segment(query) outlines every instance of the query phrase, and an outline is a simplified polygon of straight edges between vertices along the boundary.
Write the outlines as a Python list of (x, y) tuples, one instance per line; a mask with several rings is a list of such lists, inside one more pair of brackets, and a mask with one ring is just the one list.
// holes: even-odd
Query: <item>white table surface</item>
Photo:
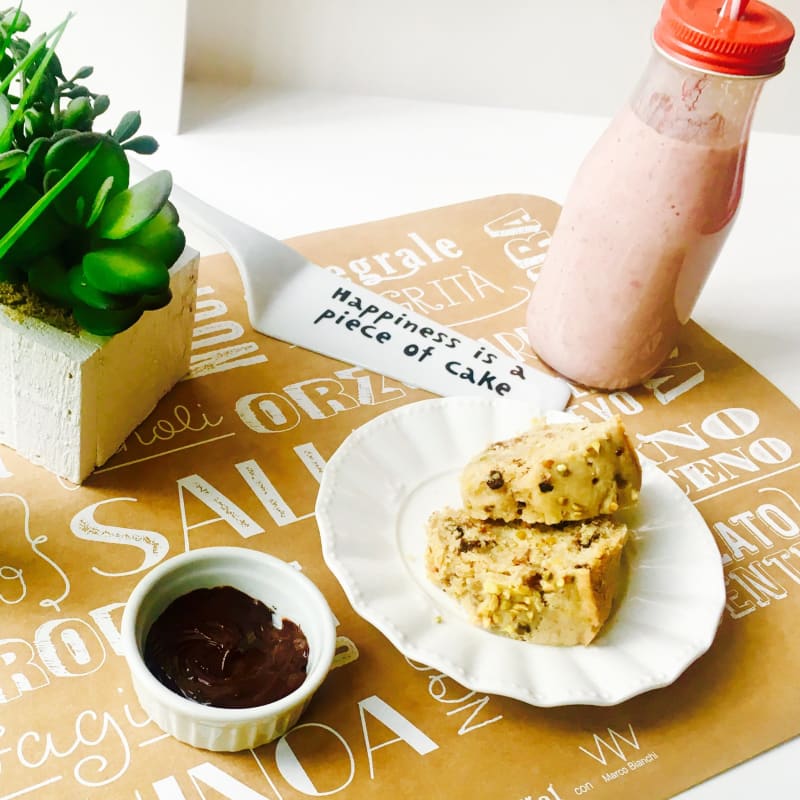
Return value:
[[(562, 202), (580, 160), (607, 123), (605, 119), (522, 110), (475, 107), (382, 98), (305, 93), (280, 93), (199, 85), (186, 87), (182, 134), (160, 138), (161, 149), (144, 161), (152, 168), (170, 168), (176, 182), (213, 205), (281, 239), (497, 194), (518, 192), (543, 195)], [(762, 373), (800, 406), (800, 137), (755, 132), (752, 137), (739, 216), (693, 315), (695, 320)], [(682, 800), (731, 800), (793, 796), (793, 774), (800, 755), (800, 739), (795, 739), (679, 795)], [(190, 242), (204, 254), (221, 250), (214, 241), (187, 225)]]

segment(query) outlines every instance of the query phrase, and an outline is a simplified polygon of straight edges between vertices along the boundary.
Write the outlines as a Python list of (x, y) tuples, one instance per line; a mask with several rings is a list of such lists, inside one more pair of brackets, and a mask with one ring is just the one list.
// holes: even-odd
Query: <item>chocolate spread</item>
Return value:
[(242, 708), (262, 705), (284, 697), (304, 682), (308, 657), (308, 643), (301, 629), (291, 621), (284, 619), (279, 629), (273, 623), (273, 611), (261, 602), (230, 586), (194, 590), (172, 602), (153, 624), (147, 636), (144, 649), (145, 663), (158, 680), (173, 691), (201, 704), (227, 708)]

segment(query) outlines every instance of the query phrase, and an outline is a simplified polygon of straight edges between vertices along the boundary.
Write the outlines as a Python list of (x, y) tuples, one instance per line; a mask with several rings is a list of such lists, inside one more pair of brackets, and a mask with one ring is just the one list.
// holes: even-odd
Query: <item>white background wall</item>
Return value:
[(23, 7), (32, 19), (31, 37), (51, 29), (70, 12), (76, 12), (56, 49), (68, 78), (82, 65), (95, 66), (95, 74), (84, 82), (93, 92), (109, 94), (112, 107), (98, 120), (112, 129), (123, 114), (130, 110), (140, 110), (143, 117), (142, 132), (155, 134), (175, 131), (179, 123), (183, 79), (186, 0), (23, 0)]
[[(611, 116), (628, 95), (650, 53), (650, 34), (663, 0), (226, 0), (223, 11), (217, 0), (189, 0), (187, 75), (191, 80), (260, 83), (268, 86), (330, 90), (604, 115)], [(766, 85), (754, 124), (760, 129), (800, 134), (800, 42), (795, 42), (786, 71)], [(800, 30), (800, 0), (771, 0), (771, 4), (783, 11)]]
[[(610, 116), (627, 97), (650, 53), (649, 37), (663, 0), (224, 0), (24, 0), (24, 8), (33, 17), (35, 33), (51, 27), (69, 11), (77, 12), (58, 48), (68, 71), (89, 62), (97, 69), (89, 88), (110, 94), (113, 105), (104, 119), (111, 127), (126, 109), (140, 108), (144, 117), (143, 129), (156, 135), (178, 131), (184, 76), (187, 80), (407, 97), (494, 106), (521, 107)], [(767, 83), (754, 124), (759, 129), (800, 135), (800, 42), (795, 42), (785, 72)], [(800, 0), (770, 0), (787, 15), (800, 29)]]

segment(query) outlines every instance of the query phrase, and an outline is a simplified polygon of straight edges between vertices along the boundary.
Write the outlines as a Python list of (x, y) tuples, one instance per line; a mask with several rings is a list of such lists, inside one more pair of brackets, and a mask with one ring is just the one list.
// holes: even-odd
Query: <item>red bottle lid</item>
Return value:
[(660, 17), (653, 34), (654, 44), (668, 56), (707, 72), (744, 76), (769, 76), (781, 71), (794, 34), (793, 25), (785, 15), (759, 0), (684, 0), (665, 0)]

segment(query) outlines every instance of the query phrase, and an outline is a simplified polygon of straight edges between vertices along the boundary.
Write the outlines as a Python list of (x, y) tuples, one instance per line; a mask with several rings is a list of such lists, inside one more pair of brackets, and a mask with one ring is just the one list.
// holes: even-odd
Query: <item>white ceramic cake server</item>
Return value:
[[(531, 402), (532, 410), (560, 410), (566, 407), (571, 392), (566, 381), (548, 376), (456, 331), (439, 324), (350, 281), (342, 279), (316, 265), (284, 243), (216, 209), (178, 186), (173, 187), (171, 199), (183, 217), (220, 243), (232, 257), (241, 274), (250, 321), (253, 328), (269, 336), (358, 366), (440, 395), (502, 396)], [(146, 174), (148, 169), (137, 162), (132, 165), (137, 173)]]

